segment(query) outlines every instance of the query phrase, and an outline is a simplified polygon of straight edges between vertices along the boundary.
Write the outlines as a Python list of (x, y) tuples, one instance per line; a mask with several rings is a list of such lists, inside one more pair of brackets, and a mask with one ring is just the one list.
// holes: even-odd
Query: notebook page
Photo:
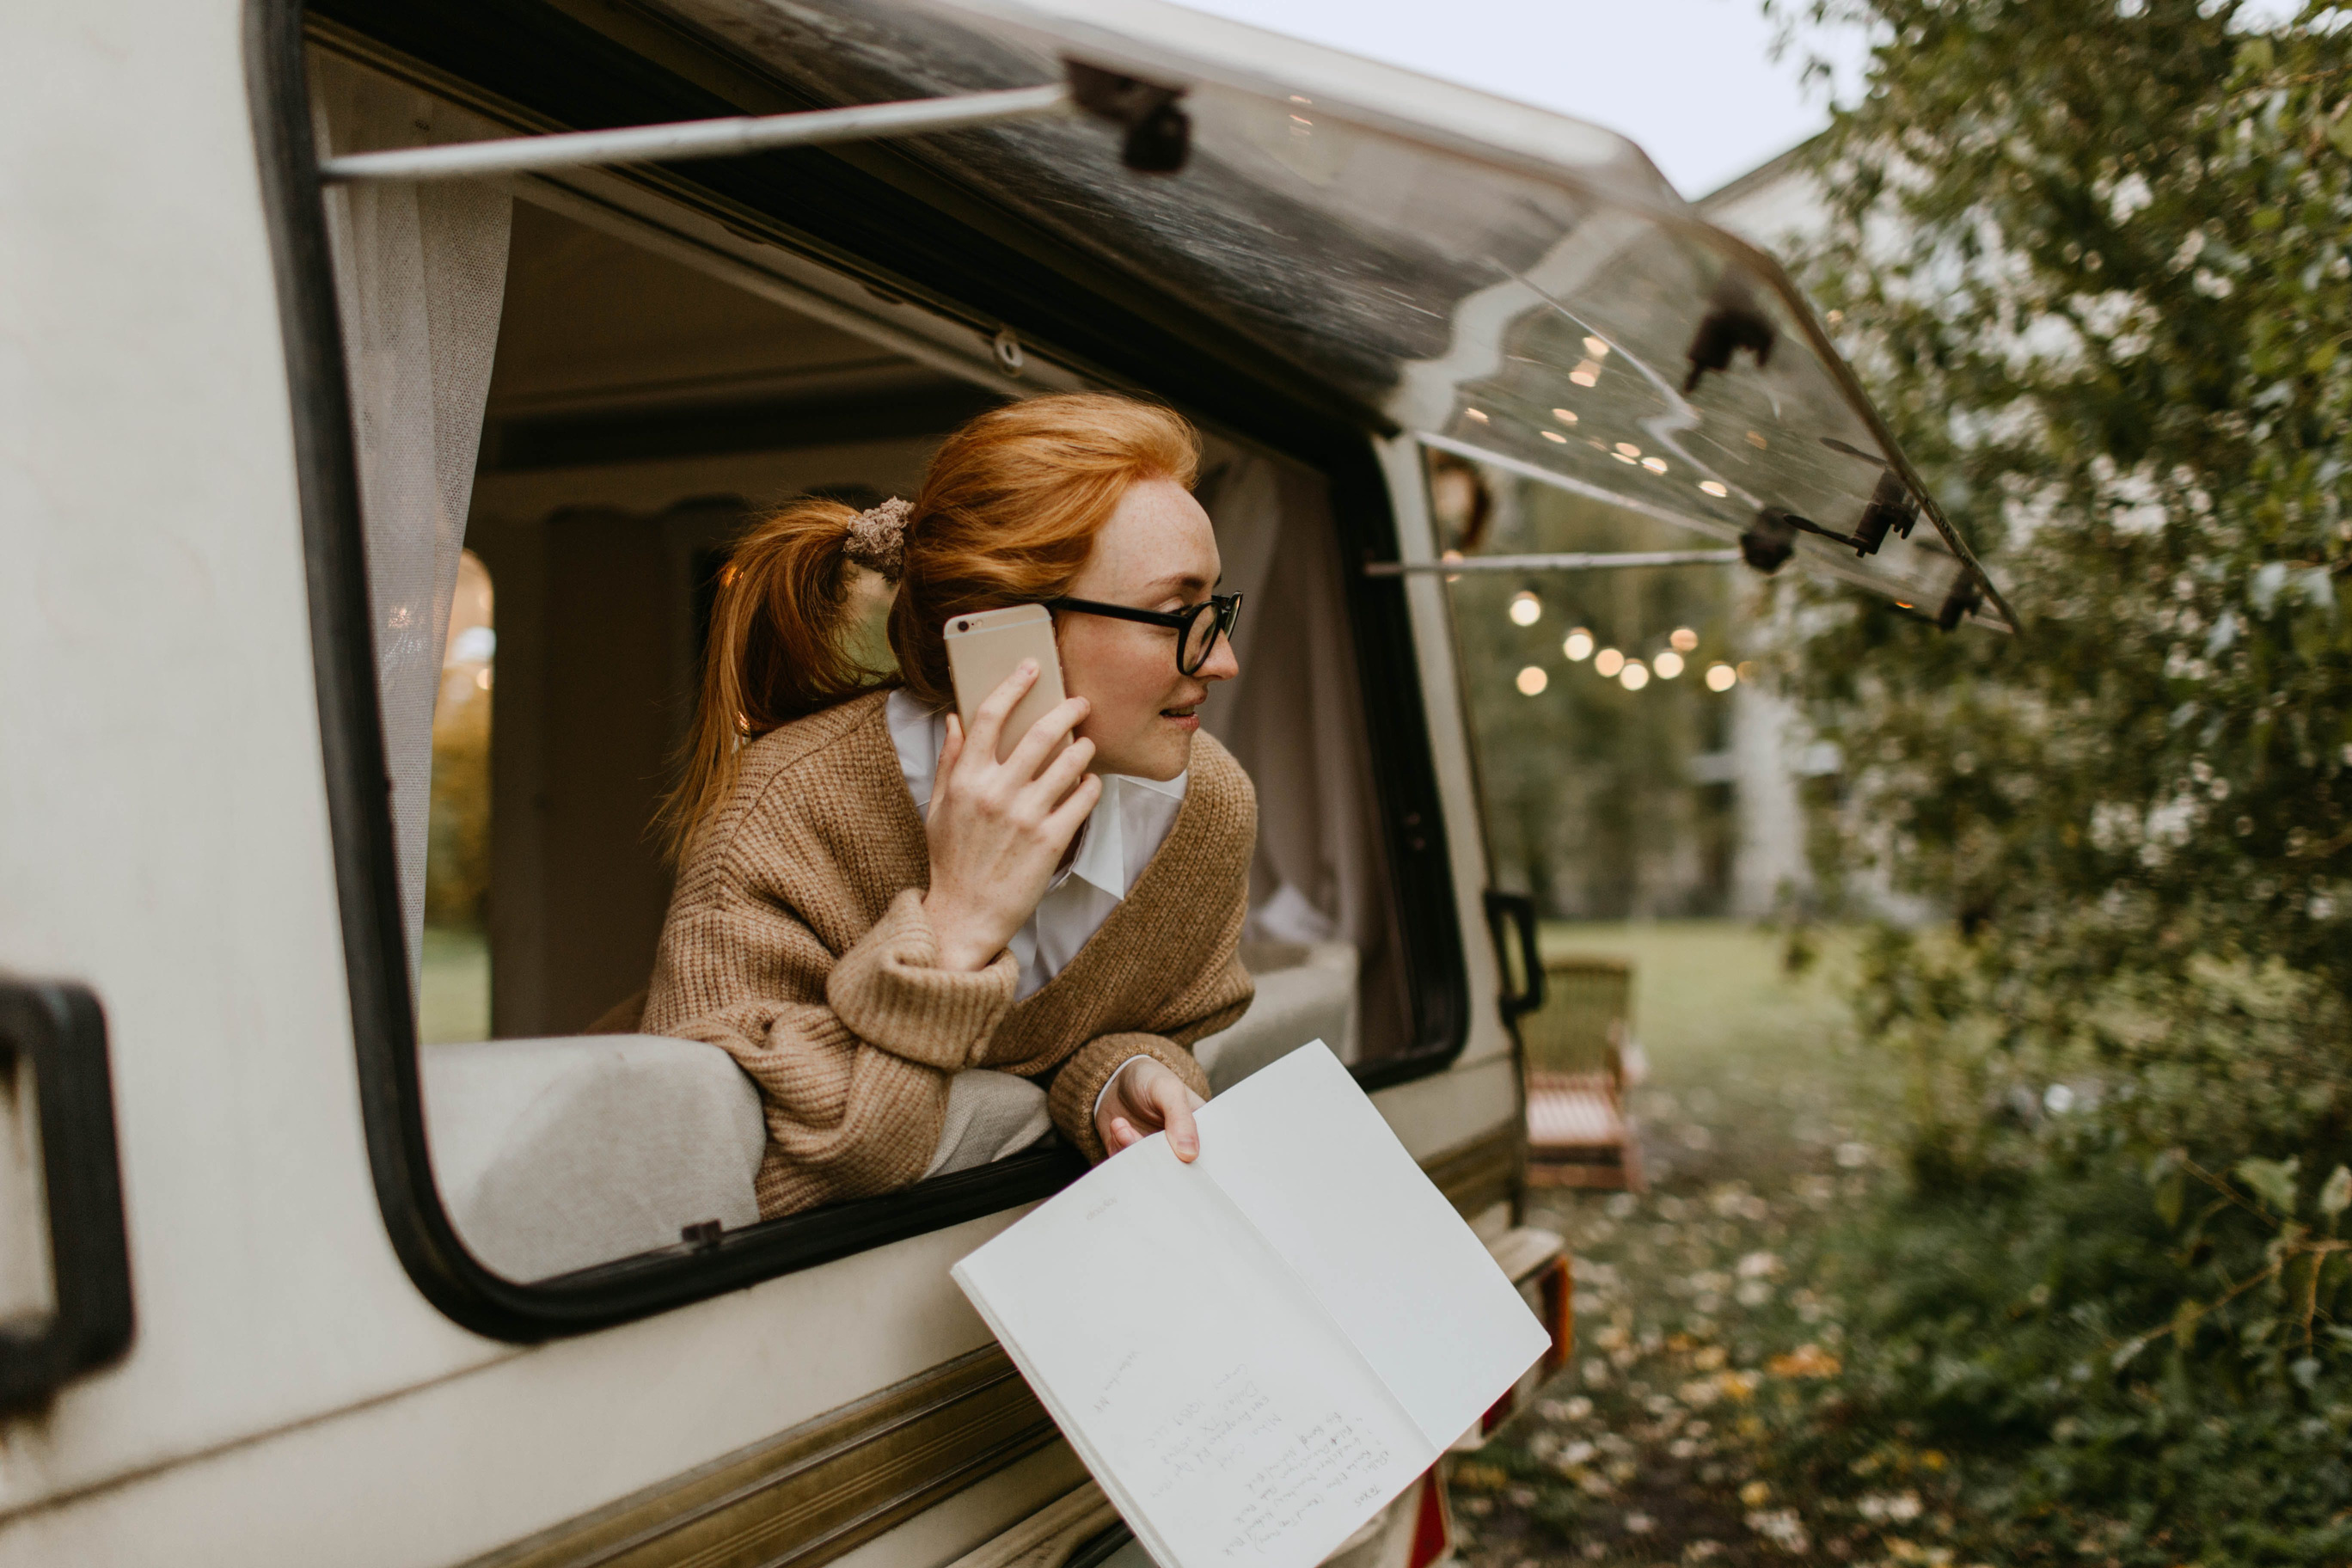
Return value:
[(1424, 1174), (1346, 1069), (1319, 1040), (1265, 1067), (1199, 1112), (1202, 1152), (1197, 1168), (1207, 1172), (1313, 1294), (1412, 1416), (1423, 1438), (1441, 1448), (1467, 1430), (1549, 1345), (1549, 1336), (1476, 1237)]
[(958, 1264), (952, 1273), (1160, 1568), (1309, 1568), (1434, 1462), (1441, 1446), (1429, 1443), (1281, 1259), (1200, 1169), (1179, 1163), (1160, 1135), (1118, 1155)]

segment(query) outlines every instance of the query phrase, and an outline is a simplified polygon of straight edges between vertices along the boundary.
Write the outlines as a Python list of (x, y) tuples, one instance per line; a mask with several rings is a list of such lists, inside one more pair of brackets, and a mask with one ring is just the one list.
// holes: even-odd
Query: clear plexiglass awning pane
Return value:
[(845, 103), (965, 93), (1056, 81), (1072, 58), (1183, 89), (1192, 153), (1180, 174), (1139, 175), (1121, 164), (1118, 135), (1086, 116), (1022, 121), (922, 139), (919, 156), (1048, 231), (1238, 329), (1343, 397), (1436, 447), (1734, 542), (1765, 562), (1789, 554), (1932, 616), (1962, 610), (1987, 625), (2009, 624), (2001, 601), (1903, 458), (1790, 280), (1773, 260), (1701, 220), (1630, 142), (1564, 118), (1150, 0), (663, 0), (664, 8), (824, 100)]

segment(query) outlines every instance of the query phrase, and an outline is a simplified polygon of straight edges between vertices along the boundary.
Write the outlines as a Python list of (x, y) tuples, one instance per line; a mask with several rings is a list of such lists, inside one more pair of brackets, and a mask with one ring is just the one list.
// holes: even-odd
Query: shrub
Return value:
[(1782, 668), (1849, 770), (1818, 840), (1827, 876), (1881, 878), (1945, 913), (1930, 927), (1879, 931), (1856, 999), (1870, 1032), (1908, 1063), (1913, 1089), (1909, 1193), (1849, 1241), (1843, 1268), (1868, 1344), (1789, 1462), (1822, 1463), (1902, 1420), (1966, 1459), (1965, 1486), (2007, 1552), (2079, 1551), (2121, 1561), (2342, 1562), (2352, 1549), (2352, 1333), (2341, 1227), (2352, 1148), (2352, 635), (2338, 600), (2352, 546), (2352, 36), (2332, 5), (2257, 30), (2226, 0), (1873, 0), (1853, 6), (1878, 26), (1866, 96), (1834, 125), (1820, 163), (1833, 221), (1801, 265), (1846, 350), (1957, 523), (1985, 551), (2026, 623), (2019, 638), (1940, 635), (1885, 607), (1819, 593)]

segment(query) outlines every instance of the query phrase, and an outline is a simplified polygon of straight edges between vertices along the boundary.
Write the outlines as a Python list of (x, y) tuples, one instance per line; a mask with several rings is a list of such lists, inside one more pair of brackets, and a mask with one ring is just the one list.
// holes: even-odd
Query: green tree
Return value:
[(1948, 923), (1876, 932), (1859, 1003), (1868, 1026), (1916, 1067), (1912, 1191), (1856, 1262), (1885, 1359), (1841, 1395), (1968, 1452), (2017, 1531), (2004, 1548), (2028, 1556), (2057, 1542), (2126, 1561), (2342, 1562), (2352, 1549), (2352, 1332), (2340, 1226), (2352, 1148), (2352, 629), (2338, 601), (2352, 552), (2352, 16), (2326, 5), (2265, 26), (2227, 0), (1826, 0), (1793, 19), (1866, 21), (1877, 37), (1864, 98), (1837, 118), (1819, 162), (1832, 221), (1801, 268), (1842, 343), (1953, 518), (1987, 555), (2025, 621), (2021, 637), (1942, 636), (1879, 605), (1821, 592), (1783, 675), (1848, 761), (1847, 792), (1822, 826), (1826, 872), (1877, 871), (1949, 914)]

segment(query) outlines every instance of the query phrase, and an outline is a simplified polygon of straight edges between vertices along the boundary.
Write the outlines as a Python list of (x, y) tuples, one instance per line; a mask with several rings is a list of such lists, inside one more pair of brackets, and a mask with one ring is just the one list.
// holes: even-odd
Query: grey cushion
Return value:
[(512, 1279), (538, 1279), (677, 1242), (683, 1226), (715, 1220), (732, 1229), (758, 1219), (752, 1184), (764, 1151), (765, 1132), (757, 1089), (725, 1053), (706, 1044), (641, 1035), (503, 1040), (429, 1046), (422, 1053), (427, 1131), (439, 1190), (461, 1238), (487, 1268)]
[[(640, 1034), (432, 1045), (421, 1052), (427, 1129), (436, 1181), (460, 1238), (488, 1268), (515, 1280), (540, 1279), (678, 1242), (683, 1227), (715, 1220), (730, 1230), (758, 1220), (753, 1184), (765, 1148), (759, 1090), (723, 1051), (704, 1044)], [(1239, 1023), (1198, 1043), (1196, 1053), (1217, 1092), (1299, 1046), (1318, 1037), (1352, 1061), (1357, 1039), (1357, 954), (1349, 943), (1244, 943), (1258, 995)], [(978, 1068), (950, 1080), (946, 1124), (926, 1176), (974, 1168), (1034, 1145), (1050, 1134), (1045, 1094), (1034, 1082)]]
[[(757, 1089), (725, 1053), (706, 1044), (649, 1036), (599, 1036), (427, 1046), (423, 1054), (428, 1137), (440, 1191), (460, 1237), (483, 1264), (510, 1279), (538, 1279), (677, 1242), (684, 1226), (715, 1220), (730, 1229), (759, 1219), (753, 1186), (766, 1141)], [(974, 1069), (950, 1080), (945, 1129), (925, 1176), (973, 1168), (1034, 1145), (1052, 1131), (1045, 1091), (1030, 1081), (1000, 1072)]]
[(1321, 1038), (1343, 1062), (1353, 1062), (1359, 1047), (1358, 950), (1343, 942), (1312, 943), (1258, 942), (1244, 943), (1241, 955), (1255, 984), (1257, 994), (1247, 1012), (1234, 1025), (1195, 1044), (1195, 1055), (1210, 1079), (1213, 1093), (1223, 1091), (1261, 1068), (1310, 1041)]
[(1045, 1091), (1029, 1079), (997, 1071), (975, 1068), (958, 1073), (950, 1081), (944, 1128), (925, 1177), (969, 1169), (1003, 1158), (1035, 1144), (1052, 1131)]

